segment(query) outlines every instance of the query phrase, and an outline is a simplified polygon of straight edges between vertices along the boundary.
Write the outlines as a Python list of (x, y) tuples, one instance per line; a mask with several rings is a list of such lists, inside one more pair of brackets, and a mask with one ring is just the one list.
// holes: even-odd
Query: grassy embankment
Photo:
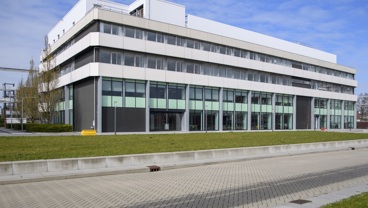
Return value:
[(324, 206), (321, 208), (367, 208), (368, 206), (368, 193), (365, 193), (355, 196), (349, 198), (335, 203)]
[(9, 137), (0, 137), (0, 162), (9, 161), (46, 159), (100, 156), (119, 155), (148, 153), (182, 151), (214, 149), (244, 147), (276, 145), (304, 143), (362, 139), (368, 139), (368, 134), (341, 133), (329, 132), (318, 132), (310, 131), (302, 132), (299, 131), (295, 132), (264, 132), (212, 133), (168, 134), (117, 135), (118, 136), (71, 136)]

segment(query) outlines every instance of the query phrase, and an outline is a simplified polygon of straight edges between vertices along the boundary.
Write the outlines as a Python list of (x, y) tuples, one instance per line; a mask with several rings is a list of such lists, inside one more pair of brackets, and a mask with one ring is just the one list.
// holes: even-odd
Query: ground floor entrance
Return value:
[(150, 131), (181, 131), (182, 129), (182, 125), (183, 113), (181, 112), (151, 112), (150, 115)]

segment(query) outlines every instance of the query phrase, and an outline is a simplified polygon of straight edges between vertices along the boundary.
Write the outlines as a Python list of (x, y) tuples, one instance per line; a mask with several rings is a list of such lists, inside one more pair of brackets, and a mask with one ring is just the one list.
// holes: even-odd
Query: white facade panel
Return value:
[[(222, 54), (214, 53), (208, 53), (208, 62), (219, 64), (223, 64), (226, 63), (224, 59), (225, 58)], [(229, 61), (228, 63), (230, 64)]]
[(90, 33), (64, 51), (56, 57), (56, 65), (58, 65), (65, 62), (66, 61), (87, 48), (91, 46), (94, 46), (99, 44), (99, 33)]
[(301, 45), (272, 37), (243, 29), (221, 23), (199, 17), (191, 15), (188, 15), (188, 22), (187, 27), (193, 29), (232, 38), (264, 46), (305, 56), (329, 62), (336, 63), (336, 55)]
[(164, 44), (150, 41), (146, 41), (146, 47), (145, 51), (148, 53), (160, 55), (166, 55), (165, 50), (166, 52), (166, 46)]
[(109, 64), (99, 63), (98, 65), (99, 69), (99, 73), (98, 76), (109, 77), (120, 78), (124, 77), (124, 73), (123, 66), (117, 65), (113, 65)]
[(141, 39), (128, 38), (124, 38), (124, 49), (129, 50), (140, 52), (144, 52), (145, 50), (145, 41), (139, 40)]
[(157, 21), (180, 26), (185, 28), (185, 7), (181, 5), (175, 4), (171, 2), (159, 0), (148, 0), (149, 8), (148, 15), (150, 16), (147, 18)]
[(87, 11), (87, 1), (90, 1), (88, 0), (79, 0), (69, 12), (60, 20), (48, 34), (48, 41), (51, 46), (54, 42), (55, 42), (66, 32), (71, 28), (86, 15)]
[(185, 83), (185, 77), (181, 75), (184, 73), (178, 72), (168, 71), (164, 71), (166, 72), (165, 77), (166, 79), (165, 80), (166, 82), (175, 83)]
[(135, 79), (145, 80), (146, 76), (146, 69), (144, 68), (136, 67), (132, 67), (124, 66), (123, 69), (123, 77), (120, 77), (120, 78)]
[(208, 82), (210, 86), (223, 86), (226, 81), (224, 78), (218, 77), (210, 77)]
[(209, 76), (201, 75), (199, 75), (193, 74), (189, 84), (196, 85), (205, 86), (209, 86)]
[(184, 57), (185, 53), (185, 48), (167, 44), (166, 47), (166, 55), (168, 56), (181, 58)]
[(166, 72), (163, 70), (150, 69), (146, 69), (146, 80), (155, 81), (165, 82), (166, 80)]
[(99, 33), (99, 43), (98, 45), (107, 47), (120, 49), (125, 47), (124, 41), (123, 37), (115, 35), (111, 35), (103, 33)]

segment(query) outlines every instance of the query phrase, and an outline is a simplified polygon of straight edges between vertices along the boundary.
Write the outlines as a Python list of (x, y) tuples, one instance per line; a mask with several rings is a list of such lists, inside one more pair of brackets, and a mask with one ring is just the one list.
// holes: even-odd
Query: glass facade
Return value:
[(251, 95), (251, 130), (271, 130), (272, 128), (272, 95), (271, 93), (259, 92), (252, 92)]
[(293, 96), (289, 95), (278, 95), (280, 94), (276, 95), (275, 108), (275, 129), (279, 130), (286, 129), (293, 129), (293, 110), (294, 112), (293, 105)]
[(314, 114), (315, 118), (314, 123), (314, 128), (317, 129), (326, 129), (328, 128), (327, 124), (328, 106), (328, 99), (316, 98), (314, 100)]
[[(149, 89), (149, 106), (146, 106), (146, 81), (103, 77), (102, 80), (102, 107), (115, 107), (136, 109), (143, 108), (149, 108), (148, 120), (149, 122), (149, 131), (184, 131), (187, 129), (190, 131), (216, 131), (221, 130), (225, 131), (248, 130), (248, 119), (250, 122), (250, 130), (292, 130), (294, 127), (294, 95), (274, 94), (265, 92), (240, 90), (236, 89), (208, 87), (160, 82), (150, 82)], [(314, 129), (331, 129), (354, 128), (355, 102), (320, 98), (314, 98)], [(69, 114), (69, 123), (73, 125), (73, 86), (69, 85), (69, 99), (57, 104), (57, 113), (54, 117), (54, 123), (62, 123), (65, 118), (65, 113)], [(187, 86), (189, 93), (189, 102), (186, 104), (186, 94)], [(69, 109), (68, 113), (65, 108), (65, 102), (69, 102)], [(189, 114), (186, 120), (184, 117), (186, 110)], [(186, 107), (188, 104), (188, 112)]]
[(199, 86), (191, 86), (189, 92), (189, 103), (190, 101), (189, 110), (190, 108), (189, 117), (190, 117), (189, 122), (189, 131), (210, 130), (219, 130), (219, 89), (217, 88), (207, 88)]
[(330, 100), (330, 128), (333, 129), (341, 129), (341, 127), (342, 119), (341, 121), (342, 115), (342, 101), (338, 100)]
[(345, 128), (349, 129), (354, 128), (354, 124), (355, 108), (355, 103), (350, 101), (344, 101), (344, 128)]
[(219, 89), (217, 88), (204, 88), (205, 112), (205, 130), (210, 130), (214, 131), (215, 130), (219, 130)]
[(151, 112), (150, 115), (150, 131), (181, 131), (182, 115), (181, 113), (171, 113), (155, 112)]
[(223, 130), (246, 130), (247, 128), (247, 114), (248, 108), (247, 104), (248, 100), (248, 93), (247, 91), (243, 91), (232, 89), (224, 89), (223, 92)]
[(185, 102), (186, 98), (185, 94), (185, 85), (168, 83), (158, 82), (151, 82), (150, 85), (150, 131), (181, 131), (182, 127), (183, 114), (186, 108), (186, 104)]
[[(144, 108), (149, 109), (148, 119), (149, 125), (149, 131), (216, 131), (221, 130), (225, 131), (248, 130), (248, 124), (251, 130), (290, 130), (294, 129), (294, 95), (275, 94), (271, 93), (256, 91), (250, 91), (236, 89), (220, 88), (160, 82), (150, 82), (149, 88), (149, 92), (146, 92), (146, 81), (103, 77), (102, 80), (102, 107), (115, 107), (135, 109)], [(333, 129), (350, 128), (354, 128), (354, 116), (355, 102), (338, 100), (331, 100), (319, 98), (314, 98), (314, 129), (329, 128)], [(73, 86), (69, 86), (69, 123), (73, 125)], [(62, 110), (55, 116), (54, 122), (58, 122), (65, 117), (63, 113), (67, 113)], [(59, 103), (58, 109), (64, 109), (64, 103)], [(190, 91), (187, 104), (186, 91)], [(146, 105), (146, 99), (149, 99), (149, 106)], [(189, 114), (187, 118), (184, 117), (186, 111)]]

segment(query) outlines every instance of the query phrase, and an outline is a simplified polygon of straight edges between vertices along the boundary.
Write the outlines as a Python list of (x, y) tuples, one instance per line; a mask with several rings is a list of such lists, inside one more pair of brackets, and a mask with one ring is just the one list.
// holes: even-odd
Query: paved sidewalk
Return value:
[(368, 185), (366, 184), (364, 185), (360, 185), (352, 187), (346, 188), (341, 189), (341, 190), (321, 195), (306, 199), (304, 203), (302, 204), (297, 205), (294, 203), (290, 203), (283, 205), (275, 207), (277, 208), (314, 208), (323, 206), (329, 204), (351, 197), (355, 195), (359, 195), (359, 194), (368, 192)]
[[(364, 149), (280, 157), (224, 163), (146, 173), (125, 174), (105, 176), (16, 184), (0, 185), (0, 207), (135, 207), (255, 207), (259, 208), (266, 207), (318, 207), (322, 204), (339, 200), (359, 192), (367, 191), (368, 177), (368, 149)], [(296, 204), (290, 202), (299, 199), (311, 201), (303, 205)]]

